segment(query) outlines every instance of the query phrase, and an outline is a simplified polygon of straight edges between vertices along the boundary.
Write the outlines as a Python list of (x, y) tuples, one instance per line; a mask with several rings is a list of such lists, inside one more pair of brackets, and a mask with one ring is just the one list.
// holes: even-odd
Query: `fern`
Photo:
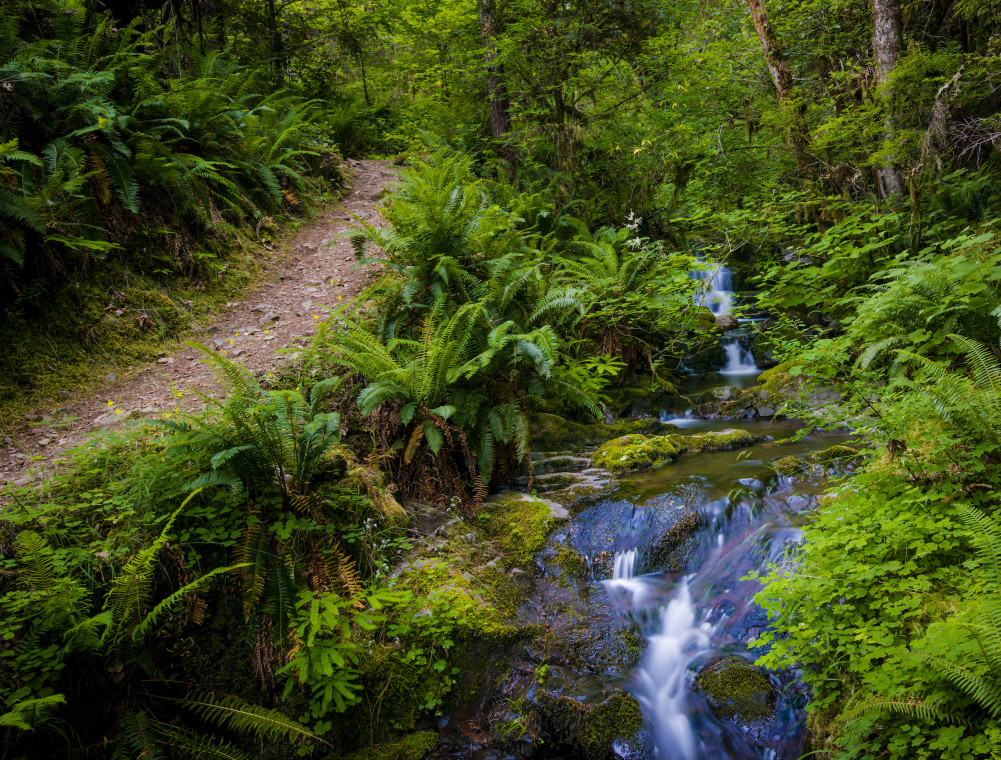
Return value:
[(183, 706), (192, 710), (203, 719), (220, 727), (240, 733), (253, 734), (260, 738), (278, 742), (285, 742), (308, 748), (309, 743), (318, 739), (309, 729), (279, 712), (248, 703), (234, 696), (222, 696), (206, 692), (187, 697), (178, 702)]
[(65, 697), (61, 693), (50, 696), (20, 701), (13, 705), (6, 713), (0, 714), (0, 728), (13, 728), (23, 731), (34, 731), (52, 719), (52, 714), (60, 705), (65, 704)]

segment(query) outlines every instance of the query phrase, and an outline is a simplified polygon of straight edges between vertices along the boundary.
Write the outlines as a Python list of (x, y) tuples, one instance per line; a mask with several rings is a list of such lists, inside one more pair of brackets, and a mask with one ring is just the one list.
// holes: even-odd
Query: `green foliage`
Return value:
[(235, 488), (247, 487), (257, 490), (273, 487), (279, 490), (285, 503), (307, 496), (310, 482), (320, 461), (340, 440), (339, 414), (319, 411), (326, 396), (340, 384), (337, 378), (316, 383), (312, 388), (308, 402), (299, 391), (264, 391), (246, 368), (201, 345), (191, 344), (202, 351), (232, 390), (223, 401), (207, 399), (219, 412), (218, 417), (199, 416), (187, 421), (164, 419), (156, 421), (173, 434), (169, 451), (182, 458), (208, 459), (211, 470), (187, 484), (187, 488), (199, 488), (208, 485), (229, 485)]
[(82, 11), (45, 16), (50, 32), (32, 38), (25, 20), (0, 59), (0, 77), (5, 83), (5, 122), (0, 131), (3, 190), (0, 220), (3, 231), (4, 288), (17, 290), (25, 278), (50, 277), (136, 245), (136, 230), (159, 218), (164, 225), (202, 231), (226, 219), (237, 222), (300, 206), (313, 189), (306, 177), (313, 151), (317, 104), (285, 89), (255, 94), (256, 74), (213, 52), (180, 56), (180, 40), (164, 49), (165, 27), (119, 26), (109, 17)]

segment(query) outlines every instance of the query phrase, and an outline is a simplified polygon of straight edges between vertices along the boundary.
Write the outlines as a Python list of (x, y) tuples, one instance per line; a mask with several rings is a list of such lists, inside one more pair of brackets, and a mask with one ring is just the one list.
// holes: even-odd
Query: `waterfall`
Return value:
[[(691, 272), (691, 276), (696, 280), (708, 281), (708, 289), (697, 297), (697, 301), (700, 305), (705, 306), (715, 315), (730, 315), (735, 301), (730, 270), (724, 264), (709, 264), (709, 268)], [(754, 375), (760, 372), (755, 363), (752, 353), (741, 345), (736, 335), (725, 335), (722, 339), (726, 354), (726, 363), (719, 372), (724, 375)]]
[(733, 297), (731, 273), (723, 264), (716, 264), (705, 270), (696, 270), (691, 273), (692, 278), (709, 282), (706, 292), (697, 296), (697, 301), (700, 305), (705, 306), (715, 315), (730, 314), (733, 306)]
[(761, 372), (756, 365), (752, 353), (741, 345), (736, 336), (728, 336), (723, 338), (727, 361), (720, 373), (724, 375), (755, 375)]
[(700, 425), (703, 421), (696, 417), (693, 409), (689, 408), (678, 414), (674, 414), (670, 413), (666, 410), (661, 410), (659, 418), (662, 423), (672, 424), (678, 427), (686, 427)]
[[(689, 669), (693, 661), (710, 646), (709, 635), (698, 625), (689, 587), (690, 576), (682, 580), (673, 599), (656, 611), (653, 628), (648, 635), (647, 651), (636, 672), (635, 696), (642, 707), (653, 730), (657, 760), (696, 760), (696, 736), (687, 710)], [(642, 607), (640, 597), (645, 587), (643, 576), (634, 576), (638, 555), (636, 548), (617, 552), (614, 558), (613, 579), (604, 582), (609, 588), (627, 590), (633, 594), (632, 605), (634, 612), (640, 612)]]

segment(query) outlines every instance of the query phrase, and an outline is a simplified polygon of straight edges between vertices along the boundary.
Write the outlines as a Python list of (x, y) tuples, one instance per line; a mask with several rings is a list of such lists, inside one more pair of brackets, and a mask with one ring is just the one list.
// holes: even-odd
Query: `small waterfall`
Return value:
[(723, 338), (727, 361), (720, 373), (724, 375), (754, 375), (759, 374), (761, 370), (756, 365), (752, 353), (741, 345), (736, 336), (728, 336)]
[(678, 427), (687, 427), (703, 423), (695, 414), (691, 407), (685, 410), (680, 414), (669, 413), (667, 410), (661, 410), (659, 418), (662, 423), (667, 423), (672, 424)]
[[(735, 302), (730, 271), (724, 264), (710, 264), (708, 269), (692, 271), (691, 276), (695, 279), (709, 282), (707, 290), (696, 298), (699, 304), (708, 307), (714, 315), (730, 315)], [(726, 354), (726, 363), (719, 373), (725, 375), (754, 375), (760, 372), (755, 363), (752, 353), (739, 344), (737, 336), (730, 334), (722, 338)]]
[[(694, 659), (710, 646), (709, 635), (696, 624), (696, 613), (689, 587), (689, 578), (684, 578), (674, 598), (658, 610), (652, 631), (648, 635), (648, 649), (637, 670), (634, 694), (644, 710), (654, 733), (657, 760), (696, 760), (696, 737), (687, 709), (689, 668)], [(636, 548), (617, 552), (614, 558), (613, 578), (605, 584), (613, 589), (629, 590), (633, 595), (633, 608), (636, 612), (641, 603), (638, 597), (644, 588), (643, 578), (634, 575), (638, 557)]]
[(691, 273), (691, 278), (709, 282), (706, 292), (697, 297), (698, 304), (708, 307), (714, 315), (729, 314), (733, 306), (733, 297), (731, 273), (723, 264), (715, 264), (704, 270), (696, 270)]

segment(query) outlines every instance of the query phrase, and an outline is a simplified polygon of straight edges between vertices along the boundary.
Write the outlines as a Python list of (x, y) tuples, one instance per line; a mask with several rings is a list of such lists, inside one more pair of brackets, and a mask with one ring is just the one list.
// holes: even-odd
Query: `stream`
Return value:
[[(749, 648), (768, 622), (752, 599), (760, 584), (742, 578), (782, 558), (800, 540), (799, 522), (825, 484), (821, 479), (789, 482), (779, 477), (764, 463), (775, 456), (804, 455), (847, 440), (846, 433), (813, 434), (794, 444), (761, 443), (739, 459), (736, 451), (687, 455), (669, 467), (625, 478), (612, 498), (592, 508), (596, 512), (628, 505), (630, 517), (617, 537), (612, 578), (602, 582), (616, 611), (634, 621), (647, 642), (645, 654), (628, 679), (627, 687), (640, 702), (653, 742), (653, 756), (660, 760), (694, 760), (698, 758), (798, 758), (800, 749), (805, 698), (792, 672), (767, 674), (777, 696), (773, 716), (760, 724), (742, 727), (717, 718), (703, 695), (694, 690), (695, 673), (722, 657), (739, 657), (752, 661), (761, 654)], [(696, 512), (700, 525), (684, 542), (681, 565), (664, 570), (650, 526), (670, 519), (665, 514)], [(764, 434), (777, 433), (784, 426), (777, 423), (740, 422), (737, 426)]]
[[(755, 386), (760, 370), (740, 340), (750, 318), (722, 335), (726, 356), (720, 371), (688, 379), (680, 405), (660, 412), (660, 420), (695, 435), (739, 428), (752, 433), (759, 442), (736, 450), (688, 452), (666, 465), (613, 478), (607, 471), (593, 468), (586, 446), (534, 453), (539, 468), (534, 487), (563, 521), (535, 559), (535, 572), (513, 571), (526, 593), (517, 617), (532, 633), (502, 656), (497, 681), (488, 679), (474, 708), (449, 718), (450, 749), (435, 758), (494, 760), (534, 757), (544, 760), (611, 757), (627, 760), (796, 760), (803, 753), (806, 693), (794, 670), (770, 672), (753, 665), (764, 651), (752, 645), (770, 625), (765, 613), (753, 600), (761, 584), (747, 576), (788, 560), (801, 540), (801, 526), (829, 479), (824, 467), (803, 466), (790, 478), (770, 465), (779, 458), (807, 459), (811, 454), (851, 440), (851, 433), (815, 431), (789, 441), (804, 423), (785, 419), (703, 419), (688, 403), (706, 411), (698, 396), (723, 385), (743, 389)], [(714, 266), (691, 274), (705, 283), (699, 301), (721, 316), (737, 303), (726, 267)], [(610, 747), (599, 742), (587, 721), (612, 714), (629, 694), (634, 717), (594, 731), (619, 731)], [(576, 499), (559, 490), (569, 482), (602, 483), (612, 488)], [(742, 691), (732, 686), (738, 676), (753, 687)]]
[[(801, 423), (785, 420), (712, 421), (697, 419), (690, 410), (663, 411), (660, 418), (693, 433), (739, 427), (772, 440), (745, 450), (685, 455), (669, 467), (625, 477), (612, 498), (591, 508), (596, 513), (610, 508), (630, 514), (616, 537), (611, 579), (602, 581), (614, 610), (635, 622), (646, 642), (645, 653), (625, 684), (640, 703), (651, 741), (650, 754), (658, 760), (693, 760), (704, 758), (765, 758), (769, 760), (792, 760), (801, 754), (805, 696), (793, 673), (767, 673), (774, 695), (774, 708), (767, 720), (745, 722), (720, 719), (696, 685), (697, 672), (725, 658), (741, 658), (751, 663), (761, 652), (750, 647), (769, 622), (752, 599), (760, 584), (744, 577), (784, 558), (800, 542), (799, 522), (824, 484), (822, 479), (789, 482), (767, 466), (768, 460), (783, 456), (804, 456), (848, 439), (843, 433), (812, 433), (796, 443), (778, 445), (773, 441), (793, 434)], [(733, 331), (723, 337), (727, 360), (715, 381), (696, 383), (687, 391), (692, 395), (719, 385), (752, 386), (760, 371)], [(663, 513), (695, 515), (698, 526), (673, 553), (673, 566), (665, 569), (652, 526), (672, 519)], [(716, 314), (727, 314), (735, 303), (726, 266), (717, 265), (691, 275), (708, 282), (701, 302)]]

